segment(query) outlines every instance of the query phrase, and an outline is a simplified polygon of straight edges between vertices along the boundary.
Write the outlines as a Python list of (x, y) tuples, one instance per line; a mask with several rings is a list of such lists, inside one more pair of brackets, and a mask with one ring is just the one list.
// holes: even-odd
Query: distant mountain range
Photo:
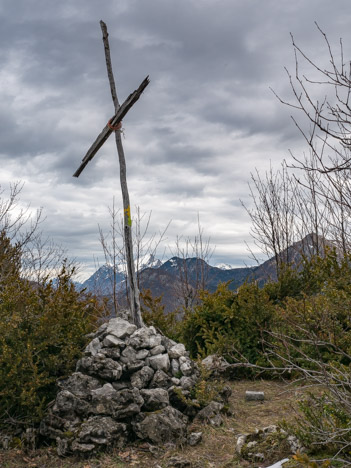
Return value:
[[(112, 265), (106, 264), (98, 268), (95, 273), (82, 283), (74, 283), (78, 289), (84, 289), (88, 292), (101, 295), (111, 295), (113, 288), (113, 282), (116, 281), (117, 291), (123, 289), (125, 286), (126, 270), (126, 266), (124, 263), (120, 263), (116, 266), (115, 277), (114, 279), (114, 269)], [(159, 259), (155, 259), (154, 255), (150, 254), (147, 254), (134, 263), (136, 271), (140, 272), (147, 268), (157, 268), (163, 264)]]
[[(138, 277), (140, 290), (149, 289), (154, 297), (163, 296), (163, 303), (167, 311), (172, 310), (183, 304), (184, 288), (188, 288), (186, 293), (190, 295), (202, 286), (211, 292), (215, 291), (219, 283), (230, 281), (229, 289), (235, 290), (246, 281), (256, 280), (262, 286), (267, 280), (276, 280), (276, 263), (274, 257), (255, 267), (232, 268), (229, 264), (220, 264), (213, 267), (200, 258), (187, 258), (173, 257), (163, 263), (152, 255), (148, 255), (139, 261)], [(107, 296), (112, 294), (113, 277), (114, 271), (111, 265), (103, 265), (89, 278), (84, 283), (76, 285), (81, 289), (100, 295)], [(310, 256), (317, 253), (316, 245), (324, 246), (331, 243), (313, 234), (310, 234), (300, 241), (297, 242), (281, 253), (284, 258), (288, 258), (291, 263), (298, 265), (304, 256)], [(124, 265), (119, 265), (115, 274), (118, 293), (122, 302), (126, 287), (125, 270)]]

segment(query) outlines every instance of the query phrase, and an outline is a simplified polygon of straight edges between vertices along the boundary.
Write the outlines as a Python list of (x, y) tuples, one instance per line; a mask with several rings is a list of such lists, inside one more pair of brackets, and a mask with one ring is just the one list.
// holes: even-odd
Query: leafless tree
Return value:
[(166, 234), (171, 223), (171, 221), (168, 222), (164, 229), (160, 230), (157, 232), (151, 232), (150, 224), (152, 215), (152, 211), (145, 213), (141, 213), (140, 207), (136, 207), (135, 210), (136, 213), (134, 221), (134, 246), (137, 275), (138, 286), (140, 282), (140, 276), (139, 274), (143, 266), (142, 261), (148, 258), (152, 261), (156, 259), (156, 255), (162, 258), (166, 252), (164, 248), (162, 253), (159, 252), (161, 245), (166, 239)]
[(37, 232), (30, 240), (22, 250), (22, 273), (24, 277), (39, 284), (51, 279), (57, 278), (62, 268), (64, 261), (71, 271), (74, 265), (77, 271), (77, 266), (73, 260), (68, 261), (67, 250), (54, 242), (51, 238), (47, 237), (46, 238), (42, 232)]
[(282, 267), (291, 260), (289, 257), (290, 250), (288, 249), (296, 239), (296, 224), (297, 220), (295, 210), (295, 200), (298, 188), (293, 177), (289, 175), (287, 167), (285, 163), (283, 163), (280, 170), (274, 171), (272, 167), (262, 177), (258, 171), (251, 175), (251, 182), (249, 185), (252, 205), (250, 208), (242, 202), (252, 221), (251, 235), (255, 243), (267, 257), (273, 256), (275, 260), (277, 275)]
[[(110, 290), (112, 291), (113, 313), (117, 316), (119, 307), (118, 300), (121, 289), (120, 275), (117, 273), (123, 274), (124, 280), (125, 295), (129, 305), (129, 291), (127, 281), (127, 267), (124, 244), (124, 221), (120, 211), (116, 208), (114, 199), (113, 198), (112, 207), (108, 207), (110, 222), (109, 230), (106, 234), (99, 225), (99, 231), (100, 241), (103, 251), (105, 263), (111, 267), (108, 271), (109, 275)], [(155, 259), (159, 248), (165, 237), (170, 221), (162, 231), (150, 233), (150, 225), (152, 212), (146, 213), (142, 213), (139, 207), (135, 207), (135, 215), (132, 221), (133, 235), (133, 254), (138, 287), (140, 286), (140, 280), (139, 276), (142, 268), (142, 263), (145, 258)]]
[[(251, 175), (250, 191), (251, 199), (251, 205), (242, 203), (249, 215), (252, 223), (251, 234), (256, 245), (266, 257), (273, 257), (275, 261), (277, 278), (286, 266), (295, 262), (297, 252), (301, 255), (297, 258), (315, 255), (324, 255), (326, 242), (331, 241), (338, 247), (337, 238), (346, 240), (346, 213), (348, 209), (347, 205), (340, 206), (338, 199), (341, 195), (335, 188), (340, 188), (340, 184), (334, 187), (322, 180), (324, 176), (317, 171), (303, 171), (297, 175), (284, 161), (280, 169), (275, 171), (271, 168), (262, 177), (256, 169), (256, 173)], [(341, 179), (341, 172), (336, 176)], [(300, 243), (304, 238), (306, 242)]]
[(326, 199), (323, 193), (320, 193), (322, 175), (316, 171), (303, 171), (303, 173), (299, 174), (299, 178), (293, 173), (295, 188), (293, 194), (293, 201), (295, 208), (296, 221), (295, 226), (297, 238), (302, 239), (311, 233), (311, 244), (305, 246), (305, 253), (312, 255), (323, 255), (325, 247), (325, 239), (330, 239), (330, 222), (329, 220), (332, 208), (331, 206), (326, 204)]
[(5, 232), (7, 237), (13, 242), (16, 242), (21, 249), (31, 240), (38, 229), (39, 224), (42, 219), (42, 210), (38, 209), (35, 213), (32, 212), (29, 204), (23, 205), (21, 202), (20, 195), (25, 184), (19, 181), (9, 185), (8, 190), (0, 186), (0, 230)]
[(8, 189), (0, 187), (0, 231), (3, 236), (7, 238), (11, 245), (17, 249), (19, 256), (19, 269), (21, 276), (38, 284), (45, 282), (58, 276), (64, 261), (66, 265), (73, 266), (74, 261), (67, 262), (67, 252), (39, 230), (40, 224), (42, 220), (42, 209), (38, 209), (33, 212), (29, 204), (23, 204), (20, 197), (24, 184), (19, 181), (9, 185)]
[[(350, 105), (351, 81), (351, 62), (344, 59), (343, 44), (340, 38), (340, 55), (338, 60), (325, 33), (316, 23), (317, 28), (324, 40), (329, 56), (329, 67), (325, 68), (309, 57), (299, 46), (291, 34), (295, 55), (295, 74), (293, 75), (286, 69), (295, 100), (291, 102), (284, 100), (275, 94), (281, 102), (299, 111), (306, 117), (309, 124), (310, 132), (306, 132), (301, 124), (293, 116), (292, 118), (311, 150), (316, 166), (306, 165), (302, 159), (293, 155), (299, 167), (309, 170), (317, 170), (323, 173), (329, 173), (351, 169), (351, 109)], [(300, 71), (301, 61), (308, 67), (313, 79)], [(322, 93), (325, 95), (320, 99), (317, 95)], [(319, 85), (318, 90), (315, 85)]]
[(178, 281), (174, 283), (173, 289), (173, 293), (176, 298), (181, 301), (182, 305), (185, 310), (193, 307), (199, 300), (199, 292), (207, 289), (209, 276), (209, 263), (215, 249), (211, 245), (211, 238), (204, 238), (204, 230), (201, 224), (199, 214), (197, 221), (197, 233), (193, 238), (177, 236), (175, 248), (170, 248), (172, 255), (177, 258), (177, 271)]
[(333, 183), (330, 182), (331, 177), (329, 175), (325, 178), (327, 183), (320, 184), (318, 190), (323, 191), (324, 189), (324, 195), (325, 205), (328, 211), (329, 233), (329, 238), (332, 239), (338, 250), (344, 256), (350, 252), (351, 246), (351, 203), (351, 190), (349, 176), (346, 171), (337, 171), (332, 175)]
[[(109, 270), (109, 276), (110, 289), (112, 292), (112, 307), (114, 316), (117, 316), (117, 312), (119, 307), (117, 298), (118, 292), (120, 288), (117, 281), (118, 266), (120, 266), (124, 257), (124, 243), (123, 228), (121, 225), (119, 210), (116, 210), (114, 197), (113, 197), (112, 207), (108, 207), (110, 222), (109, 230), (107, 234), (105, 234), (99, 225), (99, 230), (100, 242), (103, 249), (105, 264), (111, 267)], [(99, 290), (95, 292), (99, 294)], [(121, 234), (121, 227), (123, 232)], [(127, 289), (127, 295), (128, 293), (128, 287)]]
[(335, 51), (331, 45), (325, 32), (316, 24), (317, 28), (323, 39), (329, 56), (328, 65), (325, 67), (314, 60), (300, 47), (291, 35), (295, 54), (295, 73), (293, 74), (286, 70), (294, 97), (293, 101), (286, 101), (276, 95), (281, 102), (287, 105), (305, 117), (305, 122), (297, 120), (297, 116), (292, 118), (295, 124), (303, 136), (309, 148), (310, 154), (308, 158), (304, 158), (292, 153), (295, 167), (303, 170), (305, 181), (299, 180), (302, 185), (306, 186), (306, 176), (313, 174), (314, 179), (313, 192), (319, 200), (319, 207), (323, 202), (326, 210), (324, 217), (329, 219), (328, 235), (344, 253), (350, 250), (351, 194), (351, 111), (350, 101), (351, 85), (351, 62), (344, 57), (343, 43), (340, 38), (339, 50)]

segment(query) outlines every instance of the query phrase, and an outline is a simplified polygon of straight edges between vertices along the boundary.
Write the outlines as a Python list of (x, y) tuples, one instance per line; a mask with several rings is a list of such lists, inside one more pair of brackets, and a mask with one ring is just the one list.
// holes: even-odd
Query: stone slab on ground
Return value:
[(246, 401), (263, 401), (265, 397), (264, 394), (264, 392), (260, 391), (246, 391), (245, 393), (245, 397)]

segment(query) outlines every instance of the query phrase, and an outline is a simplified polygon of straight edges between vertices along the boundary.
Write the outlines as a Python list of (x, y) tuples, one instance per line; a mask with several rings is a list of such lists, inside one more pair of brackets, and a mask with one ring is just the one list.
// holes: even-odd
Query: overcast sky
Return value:
[(351, 57), (351, 5), (349, 0), (164, 0), (112, 0), (108, 1), (78, 0), (0, 0), (0, 155), (1, 159), (0, 184), (4, 188), (18, 179), (25, 182), (22, 199), (34, 208), (42, 207), (47, 218), (41, 227), (82, 264), (83, 278), (94, 271), (94, 256), (102, 259), (98, 233), (98, 224), (107, 229), (109, 222), (107, 207), (115, 195), (116, 207), (121, 208), (118, 165), (114, 138), (108, 141), (78, 179), (72, 177), (86, 151), (113, 113), (106, 72), (99, 19), (107, 23), (118, 94), (121, 102), (149, 75), (151, 82), (143, 95), (124, 120), (125, 137), (123, 141), (126, 155), (131, 206), (139, 205), (142, 212), (152, 211), (150, 233), (161, 231), (172, 220), (165, 243), (173, 246), (177, 235), (195, 236), (198, 212), (202, 226), (216, 248), (211, 264), (223, 262), (239, 267), (251, 262), (244, 242), (249, 240), (250, 223), (239, 199), (249, 202), (247, 183), (254, 168), (265, 171), (271, 162), (276, 168), (284, 158), (289, 158), (289, 149), (300, 155), (305, 149), (303, 140), (290, 118), (290, 109), (279, 103), (269, 88), (289, 100), (291, 93), (284, 66), (294, 72), (294, 55), (289, 32), (308, 54), (324, 67), (328, 66), (327, 49), (314, 24), (317, 20), (337, 52), (340, 37), (344, 39), (346, 59)]

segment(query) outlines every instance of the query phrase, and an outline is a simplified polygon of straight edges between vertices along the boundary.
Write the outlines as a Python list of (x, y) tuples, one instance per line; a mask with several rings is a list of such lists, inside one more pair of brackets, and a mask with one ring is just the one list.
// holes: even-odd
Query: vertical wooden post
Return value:
[[(143, 326), (140, 307), (140, 301), (139, 292), (136, 279), (135, 268), (133, 254), (132, 228), (130, 202), (127, 184), (126, 173), (126, 165), (120, 130), (115, 130), (116, 143), (120, 167), (120, 180), (122, 192), (124, 215), (124, 239), (127, 269), (127, 279), (129, 286), (130, 306), (133, 321), (138, 328)], [(107, 71), (113, 103), (115, 108), (115, 115), (120, 107), (117, 95), (111, 60), (107, 27), (103, 21), (100, 22), (103, 38)]]

